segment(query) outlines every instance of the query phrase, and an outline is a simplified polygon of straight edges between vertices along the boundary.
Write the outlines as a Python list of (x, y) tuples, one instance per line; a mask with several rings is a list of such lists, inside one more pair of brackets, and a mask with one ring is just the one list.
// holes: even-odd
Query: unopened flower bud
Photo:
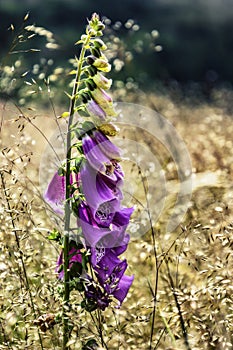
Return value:
[(96, 84), (92, 79), (89, 79), (85, 81), (86, 87), (87, 85), (88, 90), (93, 91), (95, 88), (96, 90), (97, 85)]
[(96, 35), (96, 31), (94, 29), (90, 29), (89, 28), (88, 33), (90, 36), (91, 37), (95, 37)]
[(106, 113), (104, 111), (98, 104), (95, 100), (92, 99), (87, 103), (86, 108), (91, 117), (92, 117), (95, 123), (96, 121), (98, 125), (100, 121), (102, 122), (106, 120)]
[(100, 58), (101, 54), (99, 49), (95, 47), (90, 49), (92, 50), (91, 51), (92, 55), (98, 58)]
[(97, 69), (105, 72), (109, 72), (111, 70), (111, 66), (108, 62), (107, 60), (101, 58), (97, 58), (93, 63), (93, 64)]
[(93, 66), (89, 66), (88, 68), (88, 72), (91, 77), (95, 76), (96, 75), (98, 70), (97, 69), (97, 68)]
[(97, 128), (101, 131), (106, 135), (109, 136), (116, 136), (119, 132), (120, 131), (118, 127), (111, 123), (106, 123), (108, 124), (102, 124)]
[(107, 48), (107, 47), (103, 41), (101, 39), (97, 38), (98, 39), (94, 40), (94, 46), (99, 49), (102, 50), (106, 50)]
[(87, 91), (83, 91), (80, 95), (81, 98), (84, 104), (86, 104), (91, 98), (91, 96), (89, 92)]
[(87, 64), (92, 65), (93, 65), (94, 61), (95, 63), (96, 57), (92, 55), (93, 56), (89, 55), (91, 56), (87, 56), (86, 59)]
[(101, 22), (99, 22), (99, 23), (96, 28), (97, 28), (97, 31), (101, 31), (105, 29), (105, 25)]
[(98, 88), (91, 92), (92, 96), (94, 99), (105, 112), (107, 116), (116, 116), (116, 112), (113, 107), (113, 102), (111, 96), (106, 93), (105, 90)]
[(110, 88), (112, 84), (112, 79), (107, 79), (104, 75), (99, 72), (98, 72), (93, 76), (93, 80), (98, 87), (103, 89), (106, 90), (110, 89)]

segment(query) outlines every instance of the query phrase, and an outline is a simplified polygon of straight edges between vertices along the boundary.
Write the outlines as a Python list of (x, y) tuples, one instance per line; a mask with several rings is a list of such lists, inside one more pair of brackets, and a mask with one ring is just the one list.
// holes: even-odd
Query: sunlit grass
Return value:
[[(233, 261), (232, 257), (233, 235), (233, 195), (232, 174), (233, 170), (232, 139), (233, 128), (232, 119), (232, 91), (224, 89), (212, 90), (210, 98), (211, 102), (206, 102), (204, 96), (197, 97), (196, 88), (185, 95), (178, 87), (144, 92), (140, 90), (134, 79), (129, 78), (124, 82), (120, 80), (114, 83), (114, 100), (139, 104), (154, 109), (170, 121), (185, 142), (191, 158), (193, 174), (192, 180), (193, 190), (188, 210), (181, 224), (171, 233), (166, 232), (166, 225), (172, 213), (176, 198), (175, 194), (179, 184), (176, 165), (166, 148), (143, 131), (137, 134), (137, 141), (144, 144), (156, 154), (157, 160), (163, 171), (168, 192), (162, 213), (150, 229), (141, 237), (137, 232), (136, 216), (146, 207), (147, 177), (157, 187), (157, 169), (152, 163), (148, 174), (126, 161), (122, 162), (128, 184), (134, 179), (132, 203), (136, 208), (130, 228), (131, 242), (125, 255), (129, 264), (129, 274), (135, 274), (134, 283), (121, 309), (112, 308), (97, 316), (102, 324), (104, 340), (109, 349), (149, 349), (151, 335), (153, 349), (187, 350), (189, 345), (192, 350), (231, 349), (233, 342), (232, 281)], [(48, 235), (58, 224), (58, 220), (44, 201), (42, 192), (49, 181), (46, 167), (50, 167), (49, 160), (41, 170), (44, 174), (39, 173), (41, 162), (45, 158), (50, 139), (59, 123), (66, 123), (60, 118), (65, 108), (59, 101), (65, 97), (64, 88), (74, 61), (70, 62), (68, 68), (55, 67), (47, 74), (54, 62), (41, 58), (29, 71), (25, 70), (23, 58), (18, 58), (4, 65), (1, 82), (4, 92), (8, 97), (0, 103), (0, 125), (1, 129), (0, 148), (0, 202), (0, 280), (0, 349), (61, 349), (62, 340), (61, 327), (61, 285), (55, 272), (56, 261), (59, 253), (53, 242), (48, 240)], [(78, 292), (72, 292), (70, 318), (74, 324), (70, 344), (70, 349), (79, 349), (90, 339), (99, 337), (98, 327), (91, 314), (87, 314), (81, 307)], [(115, 42), (110, 52), (116, 72), (127, 58), (129, 62), (133, 59), (132, 52), (127, 52), (123, 61), (117, 61), (118, 53), (126, 44), (110, 31), (109, 40)], [(25, 41), (33, 39), (32, 32), (46, 37), (47, 43), (55, 44), (52, 33), (40, 27), (34, 27), (29, 31), (22, 30)], [(121, 136), (127, 138), (131, 131), (122, 129)], [(11, 94), (18, 97), (17, 104), (10, 98)], [(154, 321), (152, 333), (152, 322), (154, 309)], [(146, 215), (139, 224), (143, 225)], [(186, 332), (188, 339), (185, 345)], [(156, 277), (158, 282), (155, 288)]]
[[(172, 122), (186, 143), (191, 156), (194, 175), (194, 188), (190, 207), (182, 224), (173, 233), (164, 235), (164, 225), (171, 210), (168, 197), (166, 210), (155, 225), (155, 235), (159, 265), (159, 278), (153, 342), (155, 349), (186, 349), (180, 324), (180, 320), (171, 285), (172, 280), (185, 323), (191, 349), (231, 349), (233, 340), (232, 285), (232, 255), (233, 233), (232, 207), (233, 199), (232, 172), (232, 121), (225, 109), (208, 104), (201, 104), (197, 107), (175, 101), (168, 97), (149, 94), (145, 100), (142, 94), (140, 103), (156, 108)], [(39, 105), (36, 111), (24, 109), (20, 111), (10, 102), (2, 102), (1, 107), (2, 117), (1, 140), (1, 249), (0, 262), (1, 284), (0, 294), (1, 310), (1, 330), (0, 334), (1, 349), (40, 349), (37, 327), (39, 316), (47, 314), (57, 315), (61, 312), (59, 302), (59, 284), (54, 271), (57, 255), (56, 247), (47, 238), (49, 231), (53, 229), (50, 212), (46, 211), (39, 187), (39, 173), (40, 158), (46, 144), (43, 134), (48, 138), (53, 134), (55, 123), (52, 109), (40, 110)], [(135, 280), (126, 301), (120, 310), (113, 309), (104, 312), (102, 319), (105, 339), (109, 349), (148, 349), (153, 298), (150, 287), (154, 282), (155, 263), (150, 231), (145, 236), (139, 239), (133, 239), (127, 252), (130, 273), (135, 273)], [(72, 318), (74, 325), (71, 341), (71, 349), (80, 349), (82, 342), (93, 335), (97, 337), (98, 332), (91, 318), (83, 312), (79, 305), (78, 295), (73, 294)], [(60, 327), (56, 325), (45, 332), (40, 332), (45, 349), (59, 349), (61, 345)], [(160, 153), (168, 184), (176, 181), (176, 173), (168, 170), (172, 168), (166, 161), (166, 154)], [(26, 268), (33, 303), (32, 307), (23, 271), (22, 259)], [(28, 118), (41, 130), (42, 134), (26, 119)], [(137, 102), (138, 96), (131, 95), (131, 102)], [(143, 201), (144, 194), (139, 182), (140, 196)], [(16, 235), (20, 241), (17, 247)], [(33, 315), (33, 306), (37, 315)]]

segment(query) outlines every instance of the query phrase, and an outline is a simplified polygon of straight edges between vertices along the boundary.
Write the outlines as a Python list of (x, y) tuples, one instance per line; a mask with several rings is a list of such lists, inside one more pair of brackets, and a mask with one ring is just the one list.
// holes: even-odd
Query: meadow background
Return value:
[[(107, 349), (149, 349), (154, 302), (155, 281), (158, 277), (152, 349), (180, 350), (231, 349), (233, 345), (233, 310), (232, 305), (233, 275), (233, 187), (232, 183), (233, 161), (232, 141), (233, 57), (233, 0), (168, 1), (134, 0), (121, 2), (57, 0), (43, 1), (1, 1), (0, 6), (1, 77), (0, 82), (0, 150), (1, 191), (0, 222), (0, 349), (61, 349), (61, 334), (59, 324), (47, 329), (40, 322), (40, 315), (60, 315), (59, 284), (54, 271), (59, 249), (47, 237), (57, 224), (57, 220), (42, 199), (39, 169), (57, 123), (65, 123), (58, 118), (68, 107), (69, 100), (63, 91), (70, 92), (70, 71), (79, 49), (74, 44), (79, 38), (92, 11), (106, 17), (105, 39), (109, 48), (108, 55), (113, 68), (110, 74), (114, 82), (111, 92), (115, 101), (135, 103), (155, 110), (172, 123), (186, 144), (192, 162), (193, 178), (193, 190), (188, 210), (181, 224), (170, 235), (165, 232), (166, 223), (174, 207), (175, 194), (167, 195), (164, 209), (158, 221), (153, 223), (154, 243), (151, 230), (137, 238), (134, 225), (131, 226), (132, 241), (127, 252), (130, 273), (135, 273), (135, 280), (126, 301), (120, 310), (112, 309), (103, 313), (101, 320)], [(74, 349), (85, 349), (83, 344), (93, 337), (98, 340), (98, 325), (80, 308), (78, 295), (73, 294), (73, 306), (71, 315), (74, 325), (70, 347)], [(169, 188), (175, 188), (179, 183), (176, 165), (165, 147), (139, 133), (136, 140), (155, 152)], [(150, 165), (148, 172), (142, 173), (136, 168), (125, 164), (125, 175), (136, 179), (134, 204), (139, 212), (146, 203), (144, 179), (149, 178), (156, 188), (156, 170)], [(189, 345), (185, 342), (187, 332)]]

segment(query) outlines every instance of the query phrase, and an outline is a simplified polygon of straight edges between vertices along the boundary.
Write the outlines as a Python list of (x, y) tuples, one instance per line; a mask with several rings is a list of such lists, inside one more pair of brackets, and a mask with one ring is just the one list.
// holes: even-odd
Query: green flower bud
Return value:
[(101, 50), (106, 50), (107, 48), (107, 47), (103, 41), (101, 39), (97, 38), (93, 43), (95, 47)]
[(104, 75), (99, 72), (98, 72), (93, 76), (93, 80), (98, 87), (103, 89), (106, 90), (110, 89), (110, 88), (112, 84), (112, 79), (107, 79)]
[(87, 70), (89, 75), (92, 77), (96, 75), (98, 70), (97, 69), (97, 68), (93, 66), (89, 66)]
[(91, 51), (92, 55), (98, 58), (100, 58), (101, 54), (100, 50), (98, 48), (94, 47), (95, 48), (91, 48)]
[(101, 31), (105, 29), (105, 25), (101, 22), (99, 22), (99, 24), (97, 26), (97, 31)]
[(119, 132), (120, 131), (118, 127), (111, 123), (107, 123), (105, 124), (100, 124), (102, 125), (98, 126), (98, 129), (102, 131), (105, 135), (110, 136), (116, 136)]
[(92, 79), (89, 79), (85, 81), (86, 87), (87, 85), (88, 90), (92, 91), (96, 89), (97, 85), (95, 83)]
[(108, 61), (102, 58), (98, 58), (93, 62), (93, 66), (94, 66), (99, 70), (106, 72), (109, 72), (111, 70), (111, 66), (108, 62)]
[(87, 64), (92, 65), (93, 65), (94, 61), (95, 63), (96, 57), (94, 56), (87, 56), (86, 59)]
[(89, 91), (83, 91), (80, 95), (81, 98), (83, 103), (85, 104), (90, 100), (91, 100), (92, 97), (91, 96)]

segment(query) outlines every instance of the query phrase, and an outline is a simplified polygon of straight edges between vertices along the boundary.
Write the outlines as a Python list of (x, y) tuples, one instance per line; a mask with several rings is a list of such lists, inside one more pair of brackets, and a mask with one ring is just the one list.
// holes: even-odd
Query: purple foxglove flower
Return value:
[(106, 166), (105, 164), (109, 165), (110, 167), (111, 163), (111, 162), (109, 158), (104, 154), (98, 145), (94, 138), (90, 137), (89, 135), (85, 135), (82, 141), (83, 150), (87, 160), (93, 168), (97, 170), (98, 171), (105, 173)]
[(118, 201), (122, 199), (122, 194), (119, 187), (122, 185), (122, 180), (120, 176), (117, 172), (112, 174), (108, 176), (103, 176), (90, 166), (88, 162), (82, 164), (80, 171), (80, 176), (82, 184), (82, 192), (83, 192), (87, 202), (93, 212), (94, 217), (96, 216), (96, 212), (99, 211), (99, 212), (104, 211), (99, 208), (104, 205), (106, 208), (104, 215), (107, 214), (107, 209), (109, 214), (115, 213), (119, 208), (120, 202)]
[(131, 286), (133, 282), (134, 278), (133, 274), (132, 276), (123, 275), (116, 289), (112, 293), (115, 298), (119, 301), (119, 304), (118, 306), (119, 308), (127, 295), (130, 287), (132, 287)]
[(106, 121), (106, 113), (104, 111), (95, 100), (92, 99), (88, 101), (86, 105), (86, 108), (91, 117), (95, 118), (94, 119), (94, 121), (98, 121), (102, 122)]
[[(45, 190), (44, 197), (45, 201), (49, 204), (54, 211), (56, 213), (63, 216), (64, 212), (65, 190), (65, 185), (66, 179), (65, 181), (65, 176), (61, 176), (56, 172), (53, 177), (48, 186), (46, 192)], [(74, 184), (79, 182), (79, 175), (77, 174), (71, 174), (70, 179), (70, 184)]]
[(56, 172), (53, 177), (50, 183), (49, 184), (44, 196), (45, 201), (51, 206), (55, 213), (62, 215), (63, 215), (64, 211), (65, 190), (65, 177), (63, 176), (58, 175), (58, 172)]
[(107, 116), (112, 116), (112, 117), (117, 115), (115, 110), (114, 109), (113, 105), (113, 101), (110, 95), (106, 93), (107, 92), (103, 89), (97, 88), (91, 92), (91, 94), (93, 98), (105, 112)]
[(93, 247), (105, 236), (110, 233), (110, 229), (108, 227), (106, 228), (102, 228), (98, 226), (94, 219), (91, 211), (88, 205), (87, 205), (83, 202), (79, 205), (78, 212), (78, 219), (77, 217), (78, 226), (82, 228), (84, 238), (88, 247)]
[[(102, 227), (98, 224), (94, 218), (91, 210), (89, 206), (83, 202), (79, 205), (78, 214), (78, 224), (82, 229), (83, 235), (87, 246), (94, 247), (100, 244), (105, 247), (110, 248), (122, 245), (122, 241), (124, 240), (125, 231), (127, 227), (130, 216), (133, 210), (132, 208), (127, 208), (120, 211), (117, 215), (115, 214), (112, 220), (110, 227)], [(119, 221), (123, 219), (123, 225)]]
[[(82, 263), (82, 256), (79, 250), (74, 247), (70, 247), (72, 248), (69, 251), (69, 269), (71, 269), (74, 263), (77, 262)], [(63, 251), (62, 251), (59, 256), (57, 263), (56, 273), (57, 272), (59, 273), (58, 277), (60, 280), (64, 278), (64, 272), (62, 267), (63, 263)]]
[(101, 286), (103, 287), (107, 294), (112, 295), (118, 300), (121, 304), (125, 298), (132, 283), (135, 276), (125, 276), (124, 273), (127, 267), (127, 263), (126, 260), (121, 261), (116, 257), (114, 257), (114, 253), (110, 255), (105, 255), (101, 260), (99, 264), (94, 268), (97, 273), (97, 278)]
[(107, 248), (102, 245), (98, 244), (99, 245), (91, 249), (91, 263), (93, 267), (99, 263), (102, 258), (106, 255), (114, 254), (114, 256), (118, 256), (122, 254), (127, 248), (130, 238), (129, 234), (126, 233), (123, 238), (121, 242), (121, 245), (115, 247), (109, 248)]
[[(93, 136), (85, 135), (82, 141), (83, 150), (87, 160), (93, 168), (105, 174), (107, 165), (111, 170), (115, 164), (116, 160), (120, 159), (120, 150), (100, 131), (96, 131)], [(110, 160), (115, 160), (113, 161)]]
[(104, 135), (101, 131), (93, 131), (93, 136), (96, 141), (98, 145), (102, 151), (109, 159), (120, 160), (121, 158), (121, 150), (109, 140), (109, 138)]
[(111, 293), (115, 290), (127, 267), (127, 263), (126, 259), (122, 261), (119, 258), (111, 259), (113, 256), (109, 257), (107, 254), (101, 261), (98, 266), (95, 267), (95, 271), (97, 272), (97, 277), (100, 284), (105, 290), (108, 294), (113, 294)]
[(114, 248), (122, 245), (126, 243), (124, 243), (125, 232), (127, 228), (129, 221), (131, 215), (133, 211), (133, 208), (124, 208), (117, 212), (116, 212), (112, 220), (111, 225), (111, 233), (107, 234), (98, 244), (100, 243), (101, 244), (107, 248)]

